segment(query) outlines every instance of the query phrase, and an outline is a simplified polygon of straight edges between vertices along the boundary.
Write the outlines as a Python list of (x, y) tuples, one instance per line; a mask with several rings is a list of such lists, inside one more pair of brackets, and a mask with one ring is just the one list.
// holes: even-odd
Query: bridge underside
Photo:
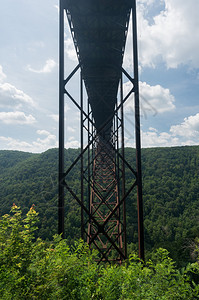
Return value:
[(111, 0), (107, 1), (95, 0), (84, 0), (70, 1), (65, 0), (65, 6), (74, 43), (79, 61), (81, 65), (82, 74), (95, 123), (95, 127), (99, 134), (109, 139), (112, 125), (113, 114), (116, 103), (118, 87), (121, 76), (121, 70), (129, 21), (131, 6), (124, 0)]
[[(60, 0), (60, 117), (59, 160), (59, 233), (64, 233), (64, 194), (65, 188), (77, 201), (81, 207), (81, 232), (82, 238), (86, 239), (91, 248), (97, 249), (99, 253), (99, 261), (121, 261), (126, 258), (126, 200), (133, 189), (137, 185), (138, 206), (139, 255), (144, 259), (143, 244), (143, 228), (142, 205), (140, 140), (139, 105), (139, 98), (137, 68), (136, 20), (135, 1), (115, 0)], [(73, 102), (80, 114), (80, 154), (66, 171), (64, 164), (64, 102), (65, 96)], [(133, 93), (135, 101), (135, 118), (136, 154), (137, 162), (134, 170), (125, 160), (124, 151), (124, 112), (123, 105)], [(78, 66), (64, 79), (64, 12), (67, 17), (79, 62)], [(122, 67), (123, 59), (130, 16), (132, 11), (134, 46), (132, 53), (134, 69), (133, 79)], [(67, 177), (78, 163), (81, 170), (81, 197), (67, 184)], [(80, 72), (80, 96), (78, 100), (73, 98), (67, 88), (67, 84), (77, 72)], [(131, 81), (132, 88), (128, 95), (123, 96), (123, 75)], [(132, 174), (132, 184), (127, 189), (125, 183), (125, 171), (126, 167)], [(87, 94), (86, 102), (84, 98), (84, 86)]]

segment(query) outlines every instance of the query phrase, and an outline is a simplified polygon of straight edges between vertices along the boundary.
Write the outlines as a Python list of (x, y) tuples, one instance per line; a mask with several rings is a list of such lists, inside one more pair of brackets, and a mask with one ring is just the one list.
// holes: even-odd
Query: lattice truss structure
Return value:
[[(140, 141), (140, 129), (137, 48), (135, 1), (119, 0), (60, 0), (60, 79), (59, 144), (59, 227), (58, 231), (64, 235), (64, 196), (67, 190), (79, 204), (81, 208), (81, 237), (88, 242), (90, 248), (98, 250), (99, 256), (98, 261), (121, 261), (126, 258), (126, 200), (133, 189), (137, 187), (138, 223), (139, 247), (139, 256), (144, 259), (143, 230), (142, 196)], [(80, 115), (80, 153), (69, 167), (65, 170), (64, 157), (64, 109), (66, 98), (73, 103)], [(135, 113), (136, 163), (135, 169), (128, 164), (125, 158), (124, 127), (125, 120), (124, 115), (124, 105), (131, 95), (134, 95)], [(64, 61), (64, 30), (65, 22), (63, 17), (67, 17), (79, 62), (72, 72), (65, 78)], [(134, 67), (132, 77), (124, 70), (122, 66), (127, 34), (131, 12), (132, 12), (133, 34), (133, 45), (132, 54)], [(80, 171), (81, 186), (79, 194), (68, 182), (68, 177), (78, 164)], [(68, 82), (77, 78), (77, 73), (79, 77), (77, 84), (79, 91), (78, 99), (73, 96), (68, 87)], [(123, 77), (131, 81), (132, 87), (124, 97), (123, 92)], [(125, 182), (125, 170), (128, 168), (132, 175), (132, 184), (127, 188)]]

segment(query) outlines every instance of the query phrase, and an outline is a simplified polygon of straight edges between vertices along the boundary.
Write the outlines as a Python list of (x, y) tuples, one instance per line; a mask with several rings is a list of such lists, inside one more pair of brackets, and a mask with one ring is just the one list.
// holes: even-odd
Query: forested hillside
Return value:
[[(144, 213), (145, 223), (145, 242), (147, 251), (151, 251), (155, 248), (162, 247), (168, 249), (175, 260), (181, 265), (186, 261), (191, 259), (190, 255), (191, 251), (191, 245), (196, 236), (199, 236), (199, 146), (192, 146), (190, 147), (158, 148), (148, 149), (143, 149), (142, 154), (143, 184)], [(57, 195), (58, 149), (52, 149), (40, 154), (34, 154), (15, 151), (0, 151), (0, 215), (8, 213), (13, 203), (21, 207), (22, 211), (27, 212), (34, 203), (36, 208), (39, 213), (40, 221), (38, 235), (45, 239), (52, 239), (52, 237), (57, 231)], [(67, 195), (66, 200), (66, 238), (71, 241), (80, 236), (80, 209), (74, 199)], [(127, 200), (127, 231), (129, 247), (129, 251), (137, 248), (137, 224), (136, 197), (135, 192)], [(79, 194), (80, 185), (79, 180), (80, 171), (77, 165), (70, 175), (68, 181)], [(66, 152), (66, 165), (70, 165), (80, 150), (69, 149)], [(126, 148), (126, 158), (130, 164), (135, 165), (135, 149)], [(131, 179), (127, 170), (127, 186)]]

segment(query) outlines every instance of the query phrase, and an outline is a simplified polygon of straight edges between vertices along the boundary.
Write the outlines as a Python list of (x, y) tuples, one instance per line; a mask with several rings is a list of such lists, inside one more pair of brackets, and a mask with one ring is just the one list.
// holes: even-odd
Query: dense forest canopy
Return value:
[[(199, 234), (199, 146), (188, 146), (186, 147), (160, 148), (142, 149), (142, 156), (143, 189), (144, 209), (145, 235), (146, 253), (150, 252), (159, 247), (167, 248), (172, 257), (181, 265), (195, 257), (191, 257), (191, 246), (193, 241)], [(0, 216), (8, 213), (13, 203), (21, 207), (22, 210), (25, 214), (34, 203), (39, 216), (39, 228), (37, 235), (44, 239), (52, 239), (52, 237), (57, 231), (57, 194), (58, 188), (57, 184), (58, 172), (58, 149), (52, 149), (40, 154), (34, 154), (16, 151), (0, 151)], [(65, 224), (66, 238), (70, 243), (80, 237), (80, 208), (74, 199), (70, 195), (66, 195), (66, 220)], [(137, 222), (136, 199), (136, 189), (127, 200), (127, 235), (129, 247), (129, 252), (137, 249)], [(79, 194), (80, 190), (80, 171), (78, 165), (70, 173), (68, 181)], [(77, 149), (68, 149), (65, 156), (66, 158), (65, 165), (68, 166), (72, 163), (80, 151)], [(135, 166), (135, 150), (130, 148), (125, 148), (126, 159), (133, 166)], [(126, 175), (127, 186), (131, 180), (131, 176), (127, 169)]]

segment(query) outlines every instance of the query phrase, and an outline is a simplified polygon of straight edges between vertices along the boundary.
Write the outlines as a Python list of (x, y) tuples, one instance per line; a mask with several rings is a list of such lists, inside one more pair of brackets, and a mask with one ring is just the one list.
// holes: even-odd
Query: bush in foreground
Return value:
[(131, 255), (128, 261), (121, 266), (111, 265), (104, 265), (98, 266), (95, 260), (95, 256), (82, 241), (76, 242), (72, 248), (68, 246), (66, 240), (62, 240), (59, 236), (55, 236), (53, 242), (45, 242), (40, 239), (35, 240), (34, 236), (38, 215), (33, 206), (24, 218), (19, 207), (13, 205), (11, 213), (3, 216), (0, 221), (0, 291), (1, 299), (71, 299), (141, 299), (199, 299), (199, 287), (196, 282), (199, 275), (199, 263), (189, 264), (185, 269), (179, 270), (175, 267), (175, 263), (169, 256), (167, 250), (163, 249), (159, 249), (152, 258), (144, 264), (140, 262), (136, 254)]

